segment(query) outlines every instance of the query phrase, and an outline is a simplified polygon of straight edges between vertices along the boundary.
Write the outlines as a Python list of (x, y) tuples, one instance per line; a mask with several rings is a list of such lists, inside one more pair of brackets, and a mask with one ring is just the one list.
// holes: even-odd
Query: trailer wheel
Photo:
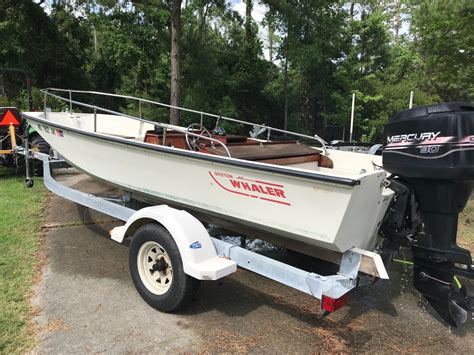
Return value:
[(171, 312), (179, 310), (189, 303), (199, 284), (198, 280), (184, 273), (182, 261), (180, 254), (175, 242), (167, 230), (158, 224), (151, 223), (142, 226), (137, 230), (132, 240), (129, 253), (129, 266), (133, 282), (138, 292), (147, 303), (154, 308), (164, 312)]
[[(35, 135), (31, 141), (31, 146), (37, 148), (40, 153), (49, 154), (50, 150), (50, 146), (49, 145), (41, 136), (37, 135)], [(32, 162), (32, 171), (34, 176), (43, 176), (43, 163), (41, 160), (33, 159)]]

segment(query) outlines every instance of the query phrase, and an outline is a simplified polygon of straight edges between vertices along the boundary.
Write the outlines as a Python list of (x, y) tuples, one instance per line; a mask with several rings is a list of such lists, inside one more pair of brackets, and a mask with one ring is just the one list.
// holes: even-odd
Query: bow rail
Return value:
[[(128, 95), (117, 94), (94, 91), (78, 90), (54, 88), (47, 88), (40, 91), (44, 93), (45, 111), (46, 105), (47, 95), (69, 103), (69, 108), (72, 113), (72, 104), (91, 108), (100, 111), (124, 116), (133, 119), (152, 124), (159, 127), (171, 129), (177, 131), (182, 131), (176, 126), (170, 125), (165, 123), (149, 121), (142, 118), (142, 105), (145, 103), (170, 109), (176, 109), (185, 112), (196, 114), (200, 116), (200, 123), (202, 126), (204, 117), (214, 118), (216, 121), (215, 126), (217, 127), (220, 120), (237, 123), (252, 127), (256, 131), (263, 129), (267, 131), (266, 140), (268, 143), (272, 132), (276, 132), (300, 138), (304, 138), (310, 140), (318, 142), (323, 150), (324, 155), (328, 155), (326, 143), (322, 138), (317, 135), (312, 136), (273, 127), (262, 124), (257, 124), (233, 118), (191, 109), (167, 104), (151, 100)], [(138, 105), (139, 117), (133, 116), (77, 101), (72, 99), (73, 93), (94, 95), (119, 98), (137, 101)], [(196, 136), (210, 141), (222, 145), (229, 156), (231, 156), (225, 144), (215, 139), (208, 137), (194, 134), (183, 129), (184, 133), (188, 132), (189, 135)], [(56, 95), (49, 91), (57, 92), (68, 93), (69, 97), (68, 99), (62, 96)]]

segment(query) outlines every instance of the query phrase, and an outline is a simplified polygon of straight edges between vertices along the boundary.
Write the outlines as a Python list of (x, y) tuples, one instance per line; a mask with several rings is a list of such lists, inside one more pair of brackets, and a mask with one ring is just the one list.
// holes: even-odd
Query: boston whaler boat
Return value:
[[(22, 113), (24, 117), (66, 162), (91, 176), (115, 185), (132, 197), (155, 206), (136, 211), (120, 206), (106, 207), (110, 202), (86, 201), (88, 197), (76, 197), (48, 186), (49, 160), (36, 152), (36, 157), (45, 160), (45, 184), (52, 190), (67, 198), (118, 217), (127, 223), (111, 231), (112, 239), (119, 241), (131, 237), (130, 267), (134, 283), (142, 297), (151, 305), (163, 311), (173, 311), (186, 304), (198, 279), (215, 279), (228, 275), (239, 265), (323, 299), (322, 306), (325, 311), (332, 311), (344, 303), (342, 299), (367, 275), (372, 278), (388, 278), (384, 264), (390, 262), (401, 246), (411, 247), (414, 265), (414, 284), (445, 320), (452, 325), (463, 323), (473, 315), (474, 300), (467, 286), (461, 286), (457, 276), (463, 280), (474, 278), (470, 252), (456, 245), (457, 220), (469, 197), (474, 179), (474, 107), (469, 104), (455, 103), (424, 106), (397, 113), (386, 126), (383, 157), (328, 149), (322, 139), (265, 126), (122, 95), (58, 89), (45, 89), (45, 111)], [(339, 274), (331, 276), (322, 276), (300, 270), (232, 246), (224, 245), (210, 236), (198, 220), (212, 223), (233, 231), (266, 240), (280, 246), (340, 264)], [(197, 121), (186, 128), (142, 119), (143, 104), (176, 109), (196, 115)], [(135, 101), (140, 113), (137, 117), (71, 99), (73, 93)], [(250, 137), (228, 134), (221, 126), (222, 122), (232, 122), (251, 129)], [(51, 112), (47, 108), (48, 97), (70, 103), (67, 112)], [(203, 124), (213, 119), (213, 130), (208, 130)], [(271, 139), (277, 134), (286, 136), (285, 140)]]

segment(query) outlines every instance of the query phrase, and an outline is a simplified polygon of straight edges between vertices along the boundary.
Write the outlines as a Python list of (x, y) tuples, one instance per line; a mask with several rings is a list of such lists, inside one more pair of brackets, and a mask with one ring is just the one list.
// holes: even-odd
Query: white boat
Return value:
[[(343, 275), (353, 260), (350, 253), (369, 255), (372, 260), (381, 253), (387, 261), (397, 254), (400, 245), (411, 246), (413, 255), (415, 287), (425, 296), (445, 320), (453, 325), (465, 322), (473, 311), (474, 301), (464, 289), (453, 289), (455, 274), (474, 279), (474, 270), (470, 253), (456, 245), (457, 216), (469, 197), (474, 176), (474, 122), (473, 107), (465, 103), (443, 104), (416, 108), (398, 113), (386, 126), (386, 144), (383, 157), (328, 149), (323, 139), (197, 111), (180, 108), (130, 96), (58, 89), (43, 90), (45, 97), (44, 112), (30, 112), (22, 114), (45, 140), (70, 164), (90, 175), (130, 192), (134, 198), (155, 204), (164, 203), (187, 210), (201, 220), (214, 223), (232, 230), (270, 241), (287, 248), (334, 261), (334, 255), (338, 255), (341, 268), (338, 278), (354, 280), (354, 276)], [(197, 120), (186, 128), (143, 119), (141, 112), (144, 104), (181, 110), (196, 115)], [(71, 99), (73, 93), (114, 97), (135, 101), (139, 112), (137, 117)], [(233, 122), (252, 129), (250, 137), (227, 134), (219, 125), (224, 121)], [(64, 112), (49, 112), (46, 100), (51, 97), (69, 103), (69, 110)], [(282, 134), (298, 140), (273, 140), (275, 134)], [(359, 259), (361, 271), (380, 277), (380, 273), (364, 270)], [(212, 134), (202, 124), (211, 120)], [(189, 245), (191, 249), (201, 247), (197, 242)], [(302, 144), (302, 140), (318, 146)], [(69, 99), (59, 95), (69, 93)]]
[[(375, 247), (379, 227), (394, 192), (383, 185), (387, 173), (380, 169), (381, 157), (306, 146), (295, 141), (277, 142), (236, 136), (212, 135), (191, 136), (187, 128), (145, 121), (130, 116), (106, 113), (33, 112), (26, 115), (28, 119), (46, 141), (68, 162), (88, 174), (111, 183), (146, 199), (177, 206), (202, 214), (204, 219), (262, 232), (288, 240), (339, 252), (343, 252), (353, 247), (370, 250)], [(189, 140), (196, 139), (206, 148), (193, 151), (186, 144), (186, 132)], [(278, 131), (265, 126), (266, 133)], [(163, 141), (165, 135), (165, 145), (154, 143)], [(191, 127), (201, 129), (198, 123)], [(324, 158), (326, 167), (320, 165)], [(156, 128), (163, 130), (157, 135)]]

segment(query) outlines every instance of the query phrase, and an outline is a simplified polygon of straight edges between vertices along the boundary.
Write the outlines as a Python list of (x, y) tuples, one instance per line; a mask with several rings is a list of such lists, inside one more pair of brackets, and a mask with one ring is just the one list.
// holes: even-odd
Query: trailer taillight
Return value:
[(348, 294), (346, 294), (341, 297), (337, 299), (332, 298), (327, 296), (323, 296), (322, 299), (322, 308), (324, 312), (326, 312), (330, 313), (335, 311), (347, 304), (349, 299)]

